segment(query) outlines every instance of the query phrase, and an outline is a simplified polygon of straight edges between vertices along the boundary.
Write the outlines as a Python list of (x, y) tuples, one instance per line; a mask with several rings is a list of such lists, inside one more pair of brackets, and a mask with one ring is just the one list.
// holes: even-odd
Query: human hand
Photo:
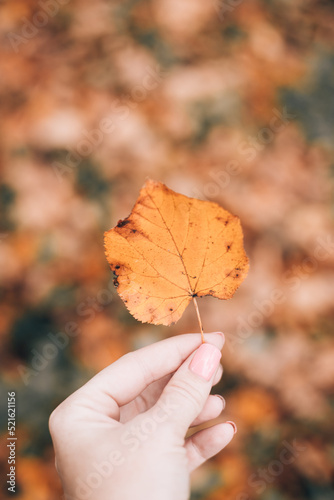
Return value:
[(190, 472), (226, 446), (231, 440), (235, 431), (233, 423), (221, 423), (200, 431), (185, 439), (189, 427), (206, 422), (218, 416), (224, 408), (224, 399), (213, 395), (209, 395), (212, 385), (220, 380), (222, 373), (220, 361), (224, 338), (222, 333), (206, 334), (207, 343), (201, 345), (200, 335), (194, 334), (181, 335), (164, 340), (127, 354), (99, 373), (57, 407), (50, 417), (50, 430), (55, 448), (56, 466), (62, 482), (66, 500), (188, 500), (190, 490)]

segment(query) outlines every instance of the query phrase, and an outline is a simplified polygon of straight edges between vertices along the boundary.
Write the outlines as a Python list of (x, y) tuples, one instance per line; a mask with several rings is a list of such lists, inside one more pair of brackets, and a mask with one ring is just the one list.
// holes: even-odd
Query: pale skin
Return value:
[(224, 336), (220, 333), (205, 334), (205, 348), (198, 349), (202, 345), (199, 333), (176, 336), (127, 354), (99, 373), (57, 407), (50, 417), (50, 429), (54, 445), (57, 469), (61, 479), (66, 500), (188, 500), (190, 493), (190, 473), (208, 459), (222, 450), (231, 440), (235, 432), (234, 424), (229, 422), (216, 424), (185, 438), (189, 428), (202, 423), (206, 423), (220, 415), (224, 407), (224, 399), (210, 394), (211, 386), (219, 381), (222, 375), (219, 352), (224, 345)]

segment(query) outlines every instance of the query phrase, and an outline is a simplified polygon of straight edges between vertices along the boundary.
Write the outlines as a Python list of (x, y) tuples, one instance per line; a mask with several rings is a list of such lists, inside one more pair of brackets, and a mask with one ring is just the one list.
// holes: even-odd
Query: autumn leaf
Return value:
[(105, 234), (105, 248), (106, 256), (115, 277), (114, 283), (120, 296), (133, 316), (142, 322), (169, 325), (178, 321), (189, 303), (193, 300), (198, 313), (196, 297), (211, 295), (220, 299), (227, 299), (231, 298), (247, 274), (249, 265), (243, 246), (243, 236), (239, 218), (231, 214), (216, 203), (194, 199), (174, 192), (158, 181), (148, 180), (141, 190), (140, 195), (130, 215)]

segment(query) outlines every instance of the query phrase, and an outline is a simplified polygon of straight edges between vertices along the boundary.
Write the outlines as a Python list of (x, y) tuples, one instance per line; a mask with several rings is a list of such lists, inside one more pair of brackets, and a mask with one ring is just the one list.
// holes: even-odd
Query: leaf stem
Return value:
[(195, 297), (193, 297), (193, 300), (196, 311), (199, 324), (200, 328), (202, 343), (204, 343), (205, 342), (204, 337), (204, 335), (202, 323), (200, 315), (198, 306), (197, 301)]

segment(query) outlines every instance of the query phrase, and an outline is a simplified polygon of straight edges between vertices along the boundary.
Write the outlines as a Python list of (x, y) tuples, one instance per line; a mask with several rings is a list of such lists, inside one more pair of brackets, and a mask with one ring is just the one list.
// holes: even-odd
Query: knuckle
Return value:
[(62, 429), (70, 422), (71, 418), (70, 412), (67, 404), (67, 400), (66, 400), (53, 410), (49, 418), (49, 426), (50, 434), (53, 436), (57, 435), (60, 431)]
[(58, 407), (59, 408), (58, 406), (55, 410), (53, 410), (49, 418), (49, 423), (48, 421), (50, 433), (52, 434), (56, 433), (58, 427), (59, 417), (58, 419), (59, 413)]
[(200, 389), (194, 384), (190, 382), (181, 379), (171, 383), (171, 389), (177, 394), (194, 406), (194, 407), (198, 412), (202, 409), (203, 403), (203, 395)]

